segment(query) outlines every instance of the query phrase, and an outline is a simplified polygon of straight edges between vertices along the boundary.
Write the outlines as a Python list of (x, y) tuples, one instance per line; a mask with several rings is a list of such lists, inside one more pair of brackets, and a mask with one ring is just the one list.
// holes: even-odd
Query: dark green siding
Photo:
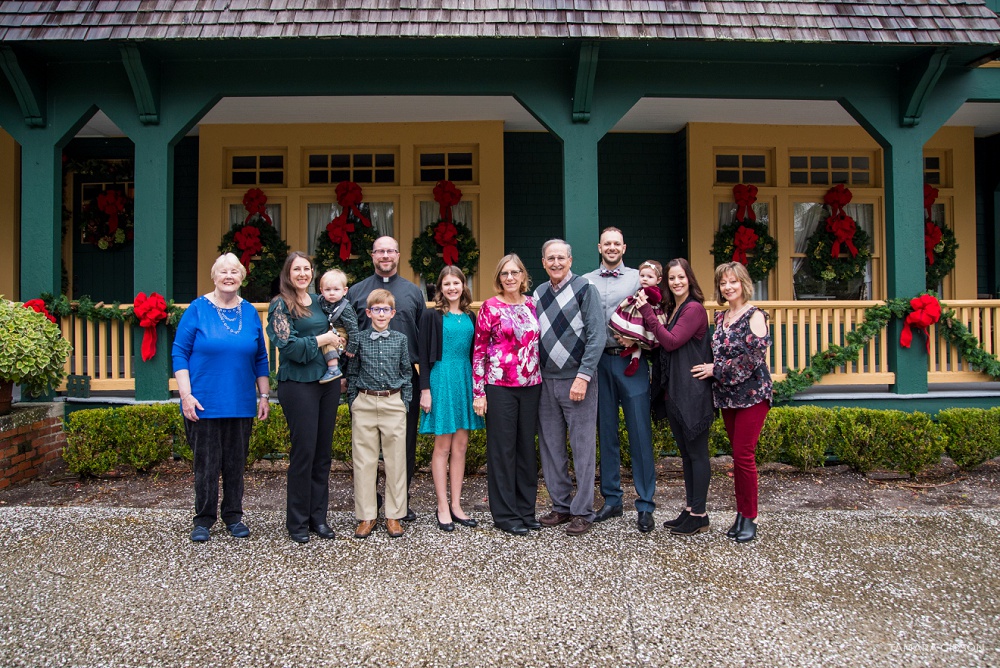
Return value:
[(997, 267), (998, 251), (998, 212), (995, 205), (997, 192), (1000, 187), (1000, 163), (996, 157), (1000, 151), (1000, 135), (983, 139), (977, 139), (975, 145), (976, 201), (977, 257), (977, 285), (979, 294), (990, 294), (996, 299), (1000, 290), (1000, 274)]
[(197, 296), (197, 267), (198, 215), (199, 141), (197, 137), (187, 137), (180, 142), (175, 149), (174, 160), (174, 261), (173, 271), (174, 301), (188, 303)]

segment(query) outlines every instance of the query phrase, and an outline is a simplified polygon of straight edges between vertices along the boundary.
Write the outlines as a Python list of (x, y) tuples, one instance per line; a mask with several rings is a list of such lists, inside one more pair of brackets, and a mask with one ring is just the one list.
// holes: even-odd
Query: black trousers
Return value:
[(406, 437), (406, 481), (408, 490), (416, 469), (416, 446), (420, 415), (419, 397), (420, 393), (420, 381), (416, 366), (412, 370), (412, 397), (407, 414)]
[(330, 469), (332, 457), (332, 439), (341, 392), (339, 381), (330, 383), (283, 381), (279, 383), (279, 400), (291, 434), (291, 449), (287, 480), (286, 526), (289, 533), (299, 534), (307, 532), (309, 528), (327, 523)]
[(246, 463), (253, 418), (203, 418), (193, 422), (185, 418), (185, 430), (188, 442), (192, 449), (195, 487), (195, 515), (193, 521), (194, 526), (211, 527), (218, 520), (219, 480), (221, 474), (223, 485), (221, 516), (224, 523), (228, 525), (240, 522), (243, 516), (244, 470)]
[(487, 408), (486, 417), (487, 449), (487, 468), (489, 503), (494, 524), (502, 528), (510, 528), (535, 517), (538, 476), (538, 467), (535, 441), (541, 384), (528, 387), (506, 387), (486, 385)]
[(690, 507), (693, 514), (701, 514), (706, 512), (706, 505), (711, 473), (708, 451), (709, 430), (707, 429), (690, 441), (685, 438), (682, 425), (673, 416), (668, 415), (669, 424), (676, 441), (682, 460), (686, 497), (686, 505)]

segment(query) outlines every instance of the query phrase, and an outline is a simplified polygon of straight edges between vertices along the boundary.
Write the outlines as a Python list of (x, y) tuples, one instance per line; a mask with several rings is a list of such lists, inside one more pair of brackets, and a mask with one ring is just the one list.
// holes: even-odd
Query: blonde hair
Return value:
[(370, 308), (376, 304), (386, 304), (395, 309), (396, 302), (392, 293), (385, 289), (375, 289), (368, 295), (366, 303), (367, 307)]
[(328, 282), (345, 288), (348, 287), (348, 280), (346, 275), (341, 269), (330, 269), (321, 276), (319, 283), (320, 289)]
[(732, 273), (741, 284), (742, 288), (744, 302), (749, 302), (753, 297), (754, 292), (753, 283), (747, 270), (742, 263), (734, 261), (718, 265), (715, 270), (715, 300), (720, 305), (725, 304), (727, 300), (722, 296), (719, 285), (723, 277), (726, 273)]
[(245, 279), (247, 274), (246, 269), (235, 254), (230, 252), (219, 256), (213, 264), (211, 268), (210, 276), (214, 283), (217, 272), (224, 267), (234, 267), (238, 269), (241, 283)]
[(527, 293), (531, 285), (531, 280), (524, 264), (516, 253), (510, 253), (501, 258), (497, 265), (494, 275), (493, 283), (497, 294), (502, 294), (504, 290), (501, 278), (501, 273), (506, 263), (513, 262), (521, 272), (521, 278), (520, 293), (523, 294)]

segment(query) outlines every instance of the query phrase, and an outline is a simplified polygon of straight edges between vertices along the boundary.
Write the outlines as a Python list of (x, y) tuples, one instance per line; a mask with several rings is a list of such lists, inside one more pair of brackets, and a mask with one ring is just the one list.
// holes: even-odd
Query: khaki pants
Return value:
[(402, 519), (407, 513), (406, 457), (406, 434), (407, 416), (400, 392), (386, 397), (379, 397), (359, 393), (351, 406), (352, 424), (352, 452), (354, 475), (355, 513), (358, 521), (377, 519), (376, 483), (379, 455), (381, 449), (385, 470), (385, 518), (390, 519)]

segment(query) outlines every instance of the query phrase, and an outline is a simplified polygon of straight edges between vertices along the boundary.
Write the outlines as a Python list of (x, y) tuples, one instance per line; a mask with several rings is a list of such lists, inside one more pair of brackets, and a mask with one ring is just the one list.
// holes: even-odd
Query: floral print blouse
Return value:
[[(751, 315), (759, 309), (752, 306), (727, 328), (723, 327), (724, 310), (715, 314), (715, 329), (712, 342), (715, 382), (713, 386), (714, 405), (718, 408), (746, 408), (764, 401), (771, 401), (773, 385), (768, 368), (768, 349), (771, 344), (770, 332), (759, 338), (750, 328)], [(762, 312), (767, 320), (767, 312)]]
[(480, 308), (476, 323), (473, 351), (473, 391), (475, 397), (485, 397), (485, 386), (526, 387), (541, 383), (539, 360), (539, 327), (536, 315), (535, 299), (527, 295), (524, 304), (510, 305), (495, 297), (486, 300)]

